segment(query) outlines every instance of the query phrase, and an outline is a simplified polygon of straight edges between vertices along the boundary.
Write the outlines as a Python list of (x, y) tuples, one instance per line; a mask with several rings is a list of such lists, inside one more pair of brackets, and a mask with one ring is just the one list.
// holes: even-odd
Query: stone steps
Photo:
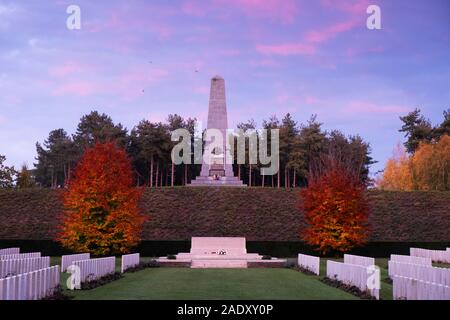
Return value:
[(226, 186), (241, 187), (245, 187), (247, 186), (241, 182), (243, 181), (237, 180), (212, 180), (214, 179), (209, 180), (205, 179), (200, 179), (202, 180), (193, 180), (189, 186)]
[(252, 253), (242, 254), (221, 255), (205, 254), (180, 253), (176, 255), (177, 259), (189, 259), (193, 261), (196, 260), (210, 260), (214, 261), (221, 260), (240, 261), (245, 260), (257, 260), (262, 259), (262, 255)]
[(245, 260), (192, 260), (191, 267), (192, 268), (247, 268), (247, 261)]
[(223, 186), (242, 187), (246, 187), (246, 186), (242, 181), (237, 178), (239, 177), (229, 176), (223, 176), (218, 180), (214, 180), (212, 177), (208, 176), (197, 176), (195, 180), (192, 180), (190, 185), (188, 186)]

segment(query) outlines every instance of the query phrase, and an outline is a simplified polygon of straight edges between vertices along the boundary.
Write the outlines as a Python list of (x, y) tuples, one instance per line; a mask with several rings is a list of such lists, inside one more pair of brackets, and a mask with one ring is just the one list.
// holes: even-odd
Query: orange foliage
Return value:
[(450, 173), (450, 137), (447, 135), (443, 135), (437, 143), (421, 143), (412, 158), (412, 165), (414, 169), (414, 179), (418, 190), (450, 190), (450, 181), (449, 177)]
[(92, 148), (87, 150), (80, 161), (63, 195), (64, 211), (57, 240), (65, 247), (76, 252), (89, 252), (95, 255), (102, 255), (124, 253), (139, 243), (144, 217), (140, 215), (138, 205), (142, 190), (132, 187), (133, 181), (131, 163), (125, 152), (117, 147), (112, 143), (97, 144)]
[(388, 160), (385, 167), (382, 178), (381, 180), (377, 181), (379, 187), (384, 190), (394, 190), (411, 191), (414, 187), (412, 171), (410, 160), (403, 147), (398, 143), (394, 152), (393, 157)]
[(301, 191), (301, 208), (303, 209), (308, 227), (304, 230), (302, 230), (303, 238), (307, 243), (318, 248), (323, 254), (334, 251), (346, 252), (356, 246), (361, 245), (366, 241), (369, 232), (368, 221), (369, 208), (368, 203), (365, 197), (365, 187), (357, 177), (348, 173), (344, 170), (338, 167), (334, 167), (326, 172), (318, 178), (310, 179), (308, 187)]
[(377, 183), (380, 188), (386, 190), (399, 190), (403, 191), (420, 190), (442, 190), (440, 191), (450, 190), (450, 137), (447, 135), (443, 135), (438, 142), (426, 143), (422, 142), (411, 157), (398, 147), (397, 151), (392, 158), (388, 160), (385, 167), (382, 179)]

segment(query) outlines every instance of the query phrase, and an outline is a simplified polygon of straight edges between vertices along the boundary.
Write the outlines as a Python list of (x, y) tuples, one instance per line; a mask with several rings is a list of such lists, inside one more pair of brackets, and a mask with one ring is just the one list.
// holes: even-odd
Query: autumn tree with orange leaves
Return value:
[(131, 162), (124, 150), (118, 148), (112, 143), (97, 144), (85, 152), (63, 194), (64, 211), (61, 218), (60, 228), (57, 239), (63, 246), (75, 252), (88, 252), (99, 256), (111, 254), (127, 253), (133, 247), (139, 243), (142, 228), (145, 218), (140, 214), (138, 204), (142, 191), (137, 188), (133, 187), (133, 180)]
[(380, 189), (405, 191), (418, 190), (424, 191), (435, 190), (446, 191), (450, 190), (450, 137), (445, 134), (437, 141), (427, 142), (420, 142), (414, 154), (408, 156), (405, 151), (398, 146), (396, 151), (394, 151), (394, 156), (387, 161), (382, 177), (377, 181), (377, 185)]
[(369, 208), (367, 200), (365, 196), (365, 186), (360, 180), (357, 175), (348, 170), (344, 166), (334, 163), (330, 163), (328, 167), (320, 173), (320, 175), (311, 176), (308, 182), (308, 187), (301, 191), (301, 197), (300, 206), (305, 218), (307, 225), (305, 229), (301, 231), (301, 236), (306, 243), (317, 248), (321, 253), (325, 254), (329, 253), (346, 252), (356, 246), (364, 244), (368, 236), (369, 230), (368, 222)]
[(410, 159), (403, 146), (399, 142), (393, 152), (393, 156), (387, 161), (384, 169), (382, 177), (377, 180), (376, 183), (379, 188), (385, 190), (395, 190), (410, 191), (414, 189), (412, 165)]

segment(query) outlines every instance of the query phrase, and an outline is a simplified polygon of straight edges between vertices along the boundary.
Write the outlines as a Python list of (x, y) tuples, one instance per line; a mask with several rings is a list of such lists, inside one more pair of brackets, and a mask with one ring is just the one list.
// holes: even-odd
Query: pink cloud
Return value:
[(154, 69), (150, 71), (139, 68), (131, 68), (124, 71), (116, 77), (89, 81), (81, 80), (76, 80), (57, 84), (49, 82), (42, 83), (46, 88), (51, 87), (52, 89), (51, 94), (55, 96), (73, 95), (82, 97), (97, 94), (108, 94), (115, 95), (120, 98), (126, 100), (132, 100), (142, 95), (148, 89), (169, 75), (169, 71), (162, 69)]
[(221, 49), (220, 51), (219, 49), (219, 54), (223, 56), (236, 56), (240, 55), (241, 51), (238, 49)]
[(362, 114), (360, 113), (367, 114), (396, 114), (408, 112), (410, 108), (400, 105), (392, 104), (378, 104), (367, 101), (354, 100), (350, 102), (344, 109), (346, 112), (351, 113), (358, 114), (356, 113)]
[(77, 62), (72, 61), (68, 61), (58, 66), (54, 66), (50, 68), (49, 73), (51, 76), (60, 77), (64, 77), (70, 74), (81, 72), (85, 71), (86, 70), (86, 66), (84, 66)]
[(305, 35), (305, 40), (310, 43), (322, 43), (334, 38), (339, 34), (350, 30), (354, 28), (359, 22), (355, 20), (350, 20), (335, 24), (322, 30), (317, 30), (309, 32)]
[(292, 98), (290, 97), (292, 96), (290, 96), (286, 94), (280, 94), (275, 97), (276, 102), (279, 103), (285, 103)]
[(88, 96), (94, 93), (96, 93), (100, 90), (100, 86), (94, 82), (76, 81), (62, 84), (54, 88), (51, 95), (58, 96), (70, 95), (83, 96)]
[[(133, 37), (130, 37), (128, 31), (133, 30), (140, 29), (149, 31), (155, 35), (160, 40), (166, 40), (172, 37), (174, 33), (174, 28), (167, 24), (155, 19), (151, 19), (142, 12), (132, 15), (124, 13), (122, 15), (112, 11), (106, 19), (98, 21), (87, 21), (83, 23), (87, 31), (92, 33), (107, 32), (114, 32), (116, 37), (123, 37), (120, 42), (121, 45), (125, 47), (127, 43), (122, 43)], [(121, 8), (116, 8), (114, 9), (120, 12)], [(120, 33), (127, 32), (125, 36)], [(162, 14), (159, 10), (158, 7), (158, 13)]]
[(233, 6), (237, 10), (242, 10), (246, 15), (251, 17), (270, 18), (280, 21), (284, 23), (291, 23), (295, 21), (295, 19), (299, 12), (298, 1), (292, 0), (285, 0), (281, 1), (275, 0), (216, 0), (220, 4), (225, 4)]
[(209, 93), (210, 91), (210, 90), (209, 86), (197, 86), (193, 88), (192, 91), (196, 93), (204, 95)]
[(285, 44), (264, 45), (260, 44), (256, 45), (256, 50), (260, 53), (268, 55), (280, 55), (284, 56), (293, 55), (312, 55), (316, 53), (316, 49), (315, 46), (305, 43), (283, 43)]
[(0, 124), (3, 124), (7, 122), (7, 118), (4, 116), (0, 115)]
[(206, 15), (207, 9), (205, 5), (203, 5), (196, 1), (188, 0), (190, 1), (185, 1), (181, 6), (181, 11), (185, 14), (195, 16), (202, 16)]
[(321, 104), (325, 102), (324, 100), (319, 98), (315, 96), (310, 95), (306, 95), (304, 98), (304, 100), (306, 104), (310, 104), (314, 105)]
[(117, 80), (109, 85), (109, 89), (118, 94), (125, 100), (132, 100), (140, 96), (150, 89), (152, 86), (161, 81), (169, 75), (168, 71), (164, 69), (153, 69), (150, 71), (144, 70), (141, 68), (131, 68), (121, 74)]
[(251, 65), (255, 66), (272, 67), (279, 66), (279, 63), (276, 61), (272, 59), (262, 59), (258, 60), (251, 60), (250, 63)]
[[(257, 43), (256, 50), (259, 52), (264, 54), (289, 55), (315, 55), (321, 44), (325, 43), (335, 38), (341, 34), (350, 31), (359, 26), (364, 24), (367, 5), (367, 0), (361, 0), (348, 2), (340, 1), (331, 1), (325, 0), (321, 2), (323, 6), (331, 10), (338, 10), (344, 12), (346, 16), (342, 21), (334, 23), (329, 26), (310, 31), (305, 34), (302, 41), (298, 42), (289, 42), (281, 44), (263, 45)], [(336, 68), (332, 64), (331, 68)]]
[(188, 0), (181, 5), (181, 12), (184, 14), (200, 17), (213, 14), (222, 18), (229, 18), (233, 16), (238, 12), (244, 14), (247, 18), (269, 19), (278, 21), (282, 23), (293, 23), (299, 11), (298, 1), (292, 0), (285, 0), (281, 1), (277, 0), (215, 0), (211, 2)]
[(119, 16), (115, 13), (111, 13), (107, 19), (105, 20), (101, 20), (100, 22), (87, 20), (83, 24), (83, 28), (89, 32), (96, 33), (104, 31), (121, 29), (126, 28), (127, 24), (123, 19), (125, 18)]
[(347, 49), (346, 55), (350, 58), (351, 58), (362, 55), (369, 54), (383, 53), (385, 51), (384, 47), (380, 46), (375, 46), (377, 47), (369, 48), (353, 48), (351, 47)]
[(353, 15), (358, 15), (365, 14), (366, 8), (374, 1), (366, 0), (321, 0), (320, 2), (322, 6), (328, 9), (333, 10), (339, 10), (343, 12), (349, 13)]

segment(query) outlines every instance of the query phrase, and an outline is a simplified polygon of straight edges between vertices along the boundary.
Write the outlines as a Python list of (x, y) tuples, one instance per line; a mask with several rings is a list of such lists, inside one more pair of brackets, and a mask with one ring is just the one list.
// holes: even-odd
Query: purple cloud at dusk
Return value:
[[(372, 167), (373, 172), (382, 168), (397, 142), (402, 140), (400, 117), (418, 106), (433, 123), (441, 122), (443, 110), (450, 107), (450, 4), (448, 0), (344, 1), (247, 0), (111, 1), (64, 0), (46, 1), (18, 1), (0, 0), (0, 154), (6, 155), (8, 164), (19, 166), (26, 161), (30, 166), (34, 163), (36, 141), (43, 141), (51, 130), (62, 127), (72, 134), (81, 116), (93, 110), (106, 113), (130, 130), (143, 118), (163, 122), (170, 112), (206, 121), (210, 79), (217, 73), (226, 79), (229, 119), (231, 125), (253, 118), (258, 124), (274, 114), (280, 118), (289, 111), (296, 121), (304, 123), (314, 113), (327, 130), (339, 129), (348, 134), (358, 134), (371, 144), (374, 158), (380, 162)], [(67, 30), (66, 25), (66, 9), (71, 3), (81, 7), (81, 30)], [(366, 29), (367, 8), (371, 3), (381, 7), (382, 30)]]

